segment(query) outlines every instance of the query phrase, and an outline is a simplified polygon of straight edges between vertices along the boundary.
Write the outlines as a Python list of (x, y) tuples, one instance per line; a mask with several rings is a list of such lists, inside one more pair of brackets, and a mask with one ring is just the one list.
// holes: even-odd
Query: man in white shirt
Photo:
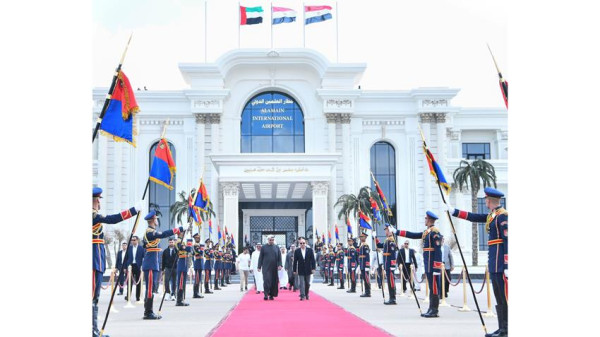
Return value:
[(247, 247), (245, 247), (242, 254), (238, 256), (237, 263), (237, 269), (241, 271), (240, 278), (240, 291), (247, 290), (248, 280), (248, 276), (249, 274), (251, 261), (250, 260), (250, 255)]
[(252, 253), (251, 258), (251, 272), (252, 272), (254, 276), (254, 280), (256, 288), (256, 292), (258, 295), (262, 291), (264, 291), (264, 287), (262, 273), (258, 271), (258, 261), (260, 253), (260, 251), (262, 247), (261, 243), (257, 243), (256, 246), (256, 250)]

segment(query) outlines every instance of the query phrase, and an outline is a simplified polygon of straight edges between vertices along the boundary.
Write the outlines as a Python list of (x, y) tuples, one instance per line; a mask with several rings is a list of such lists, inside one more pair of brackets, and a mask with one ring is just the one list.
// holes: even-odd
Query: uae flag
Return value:
[(261, 6), (255, 7), (246, 7), (240, 6), (240, 25), (248, 25), (259, 24), (263, 22), (263, 10)]

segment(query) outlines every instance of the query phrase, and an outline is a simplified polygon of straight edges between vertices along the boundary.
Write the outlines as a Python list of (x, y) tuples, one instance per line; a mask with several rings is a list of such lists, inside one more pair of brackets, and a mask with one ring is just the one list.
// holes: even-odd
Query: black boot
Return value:
[(184, 302), (183, 299), (183, 290), (181, 289), (177, 291), (177, 299), (176, 306), (189, 306), (189, 303)]
[(153, 298), (147, 298), (146, 300), (145, 298), (144, 309), (144, 314), (143, 319), (148, 320), (156, 320), (161, 318), (161, 317), (154, 314), (153, 311)]
[(503, 337), (508, 336), (507, 333), (507, 323), (505, 319), (507, 318), (506, 315), (507, 314), (505, 308), (501, 305), (496, 305), (497, 316), (498, 318), (499, 329), (494, 332), (490, 334), (486, 334), (486, 336), (488, 335), (491, 337)]
[(209, 285), (208, 283), (205, 283), (205, 289), (204, 293), (207, 294), (211, 294), (214, 293), (210, 290)]
[(430, 300), (431, 301), (430, 306), (430, 311), (422, 316), (423, 317), (430, 318), (439, 317), (438, 313), (439, 299), (439, 295), (433, 295)]
[(195, 284), (194, 287), (194, 293), (193, 298), (203, 298), (203, 296), (199, 294), (200, 286), (200, 284)]
[(96, 303), (93, 303), (92, 310), (92, 314), (93, 314), (92, 318), (93, 330), (93, 337), (95, 337), (99, 336), (99, 331), (97, 325), (98, 308)]

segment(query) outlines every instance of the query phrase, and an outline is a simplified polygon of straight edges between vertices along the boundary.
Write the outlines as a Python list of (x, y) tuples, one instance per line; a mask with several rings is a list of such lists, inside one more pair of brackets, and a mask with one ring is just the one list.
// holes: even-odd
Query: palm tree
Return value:
[(382, 210), (382, 204), (377, 193), (373, 191), (367, 186), (363, 186), (360, 190), (357, 197), (353, 194), (345, 194), (340, 196), (337, 201), (334, 205), (334, 207), (341, 205), (341, 209), (338, 213), (338, 219), (342, 219), (343, 215), (345, 222), (351, 213), (355, 219), (359, 217), (358, 216), (359, 209), (361, 210), (371, 218), (373, 218), (373, 215), (370, 200), (371, 197), (376, 201)]
[[(471, 191), (472, 212), (476, 213), (478, 211), (477, 206), (477, 194), (481, 187), (491, 186), (493, 183), (494, 189), (496, 186), (496, 176), (494, 166), (482, 159), (477, 159), (471, 162), (462, 159), (458, 168), (454, 171), (453, 176), (455, 184), (458, 186), (461, 193), (465, 188)], [(472, 259), (474, 267), (478, 265), (478, 223), (472, 223)]]

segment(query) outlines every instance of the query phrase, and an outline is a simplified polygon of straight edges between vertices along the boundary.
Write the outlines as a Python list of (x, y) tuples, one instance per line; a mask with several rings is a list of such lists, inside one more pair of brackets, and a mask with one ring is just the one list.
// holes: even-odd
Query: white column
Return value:
[(342, 140), (343, 168), (343, 189), (344, 187), (343, 193), (346, 194), (351, 193), (351, 170), (352, 164), (351, 164), (350, 141), (350, 118), (348, 117), (342, 120)]
[(315, 235), (315, 229), (317, 229), (319, 233), (324, 233), (327, 240), (328, 222), (328, 182), (311, 182), (312, 193), (313, 213), (313, 238)]
[[(195, 159), (196, 176), (199, 179), (204, 172), (203, 169), (205, 170), (204, 163), (205, 165), (205, 143), (204, 145), (205, 137), (205, 120), (204, 116), (200, 114), (195, 114), (196, 122), (196, 161)], [(201, 242), (204, 242), (208, 236), (209, 233), (208, 222), (202, 224)], [(192, 181), (192, 185), (197, 188), (199, 185), (199, 181)]]
[[(210, 190), (209, 193), (213, 204), (213, 208), (216, 214), (216, 221), (213, 221), (213, 236), (217, 239), (217, 227), (220, 222), (221, 226), (221, 229), (224, 230), (224, 220), (223, 215), (220, 211), (220, 199), (219, 178), (217, 172), (207, 159), (206, 164), (205, 172), (210, 171), (210, 179), (208, 182), (205, 178), (205, 182)], [(220, 149), (219, 145), (220, 141), (219, 133), (220, 119), (220, 114), (210, 114), (206, 116), (205, 121), (211, 125), (211, 154), (215, 154), (220, 153)]]
[(238, 215), (239, 213), (239, 183), (222, 183), (223, 199), (223, 212), (222, 231), (226, 225), (227, 226), (229, 235), (233, 235), (236, 242), (236, 248), (240, 247), (239, 242), (238, 234), (240, 230), (239, 227)]
[[(423, 196), (424, 194), (424, 208), (423, 212), (427, 211), (432, 205), (432, 196), (433, 178), (430, 173), (428, 165), (427, 160), (423, 154), (422, 159), (423, 181), (424, 191)], [(424, 120), (422, 116), (421, 124), (422, 130), (427, 143), (428, 147), (431, 147), (430, 143), (431, 135), (430, 129), (430, 125), (428, 120)], [(419, 218), (420, 214), (417, 214), (417, 219)]]
[(335, 153), (336, 151), (336, 124), (334, 121), (330, 121), (328, 117), (328, 136), (329, 152), (331, 153)]
[[(436, 114), (437, 144), (437, 153), (434, 154), (436, 160), (440, 166), (447, 181), (450, 182), (451, 172), (447, 171), (446, 135), (445, 124), (445, 114), (441, 113)], [(433, 205), (435, 208), (434, 212), (440, 217), (440, 229), (445, 233), (451, 233), (449, 222), (446, 215), (445, 215), (442, 197), (439, 193), (439, 188), (435, 187), (437, 196)], [(446, 201), (448, 201), (449, 196), (445, 194)]]
[(122, 206), (121, 196), (122, 194), (122, 185), (123, 151), (123, 145), (131, 146), (126, 143), (118, 142), (114, 142), (114, 150), (115, 148), (112, 164), (114, 168), (114, 176), (113, 199), (114, 211), (119, 212), (123, 209)]

